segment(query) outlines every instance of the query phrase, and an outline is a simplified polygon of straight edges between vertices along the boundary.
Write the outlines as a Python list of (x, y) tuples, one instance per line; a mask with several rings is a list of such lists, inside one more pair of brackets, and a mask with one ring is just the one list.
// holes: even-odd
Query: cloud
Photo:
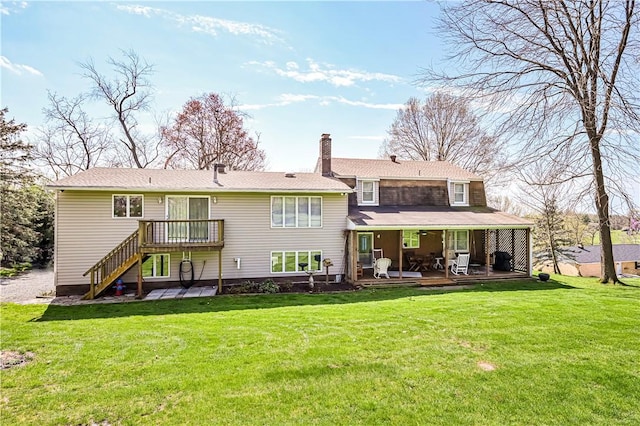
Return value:
[(249, 104), (241, 105), (238, 109), (245, 110), (257, 110), (266, 108), (287, 106), (296, 103), (300, 103), (310, 101), (315, 101), (322, 106), (327, 106), (333, 103), (339, 103), (352, 106), (373, 109), (398, 110), (403, 107), (403, 104), (389, 103), (380, 103), (380, 104), (361, 101), (353, 101), (340, 96), (322, 96), (306, 94), (290, 94), (288, 93), (279, 95), (275, 100), (275, 102), (264, 104)]
[(234, 35), (252, 37), (265, 44), (284, 43), (279, 31), (263, 25), (222, 19), (208, 16), (198, 15), (183, 15), (164, 9), (138, 5), (116, 5), (116, 9), (132, 14), (144, 16), (150, 18), (155, 15), (174, 22), (183, 27), (188, 27), (191, 31), (217, 37), (220, 32), (228, 33)]
[(36, 69), (30, 66), (21, 64), (15, 64), (11, 62), (8, 58), (4, 56), (0, 56), (0, 67), (8, 70), (14, 73), (14, 74), (21, 75), (25, 73), (38, 76), (43, 76), (43, 73)]
[(308, 68), (304, 70), (295, 62), (291, 61), (287, 62), (284, 68), (278, 67), (274, 62), (270, 61), (260, 62), (252, 61), (247, 64), (260, 67), (274, 72), (278, 75), (284, 77), (289, 78), (302, 83), (317, 82), (326, 82), (337, 87), (347, 87), (355, 85), (357, 82), (380, 81), (391, 83), (398, 83), (404, 80), (400, 77), (395, 75), (375, 72), (370, 72), (351, 69), (336, 69), (335, 65), (318, 63), (309, 58), (306, 60)]
[(5, 15), (7, 16), (20, 11), (20, 10), (24, 9), (29, 5), (25, 0), (20, 2), (6, 2), (0, 3), (0, 15)]

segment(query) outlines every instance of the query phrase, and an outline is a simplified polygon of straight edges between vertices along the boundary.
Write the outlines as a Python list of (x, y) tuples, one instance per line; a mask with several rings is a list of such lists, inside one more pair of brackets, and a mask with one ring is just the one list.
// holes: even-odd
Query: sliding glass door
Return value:
[[(209, 233), (208, 231), (209, 223), (205, 220), (209, 219), (209, 197), (203, 196), (167, 196), (167, 219), (179, 221), (167, 223), (167, 234), (168, 242), (188, 241), (189, 242), (207, 241)], [(187, 220), (202, 220), (202, 222), (187, 222)]]

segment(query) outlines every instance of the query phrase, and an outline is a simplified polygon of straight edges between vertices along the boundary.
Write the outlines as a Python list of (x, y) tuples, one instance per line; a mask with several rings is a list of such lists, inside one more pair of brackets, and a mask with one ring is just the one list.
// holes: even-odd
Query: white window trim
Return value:
[[(275, 250), (270, 252), (270, 274), (298, 274), (307, 273), (298, 270), (299, 266), (299, 253), (307, 253), (309, 256), (309, 264), (307, 267), (306, 271), (321, 272), (322, 270), (322, 264), (323, 254), (322, 250)], [(296, 271), (285, 271), (285, 254), (288, 252), (294, 252), (296, 255)], [(273, 256), (276, 252), (282, 254), (283, 264), (283, 271), (273, 271)], [(321, 258), (320, 269), (309, 269), (316, 261), (311, 257), (314, 252), (320, 253)]]
[[(113, 219), (144, 219), (144, 194), (112, 194), (112, 202), (111, 207), (112, 205), (111, 211)], [(130, 216), (130, 197), (141, 197), (142, 201), (142, 207), (141, 216), (133, 216), (135, 217)], [(115, 197), (126, 197), (127, 201), (126, 202), (126, 216), (116, 216), (114, 211), (115, 203)]]
[[(153, 259), (152, 274), (154, 275), (147, 276), (143, 276), (143, 279), (147, 280), (150, 279), (152, 280), (155, 279), (171, 278), (171, 257), (169, 253), (154, 253), (149, 255), (149, 260)], [(167, 264), (167, 275), (159, 276), (155, 274), (155, 263), (156, 265), (155, 258), (158, 256), (167, 256), (168, 261)]]
[[(183, 198), (190, 199), (194, 198), (199, 199), (207, 199), (207, 205), (208, 211), (207, 220), (211, 219), (212, 212), (211, 203), (211, 196), (207, 195), (191, 195), (173, 194), (165, 195), (164, 203), (165, 207), (165, 218), (169, 220), (169, 201), (168, 203), (169, 198)], [(183, 220), (188, 220), (187, 218)]]
[[(451, 236), (451, 243), (449, 248), (448, 249), (453, 251), (456, 253), (468, 253), (469, 251), (469, 243), (470, 231), (468, 230), (451, 230), (449, 232)], [(466, 249), (461, 249), (457, 247), (457, 240), (458, 242), (457, 234), (461, 232), (465, 232), (466, 234)]]
[[(270, 225), (272, 229), (319, 229), (323, 227), (324, 200), (322, 196), (308, 195), (300, 195), (296, 196), (290, 195), (274, 195), (270, 197)], [(285, 226), (285, 198), (295, 198), (295, 226)], [(298, 206), (299, 208), (298, 199), (301, 198), (308, 198), (308, 204), (309, 226), (299, 226), (299, 217)], [(282, 209), (282, 225), (275, 225), (273, 221), (273, 202), (274, 198), (283, 198)], [(311, 198), (320, 199), (320, 221), (319, 225), (311, 225)]]
[[(420, 248), (420, 238), (419, 231), (417, 230), (413, 230), (403, 229), (403, 237), (402, 235), (403, 241), (403, 248), (406, 249), (415, 249)], [(405, 239), (404, 234), (407, 232), (416, 234), (417, 240), (417, 244), (416, 246), (406, 245), (405, 247), (404, 243)], [(411, 239), (413, 239), (412, 236)]]
[[(357, 191), (358, 205), (375, 206), (379, 206), (379, 179), (363, 179), (357, 178)], [(363, 198), (363, 184), (366, 182), (371, 182), (373, 185), (373, 201), (365, 201)]]
[[(454, 180), (448, 180), (448, 188), (450, 204), (452, 206), (469, 206), (469, 185), (470, 181)], [(464, 190), (463, 194), (464, 200), (461, 202), (455, 202), (455, 185), (463, 185)]]

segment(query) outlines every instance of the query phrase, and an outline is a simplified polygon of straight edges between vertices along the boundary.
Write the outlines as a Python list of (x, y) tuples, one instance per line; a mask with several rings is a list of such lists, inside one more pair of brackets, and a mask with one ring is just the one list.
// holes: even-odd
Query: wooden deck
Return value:
[(458, 275), (449, 273), (449, 278), (447, 279), (443, 270), (435, 271), (425, 271), (420, 273), (421, 277), (385, 278), (374, 278), (372, 269), (364, 269), (363, 277), (358, 280), (354, 283), (362, 286), (369, 287), (412, 286), (431, 286), (454, 285), (465, 283), (471, 283), (506, 279), (529, 278), (528, 274), (522, 272), (512, 271), (495, 271), (491, 270), (488, 275), (483, 271), (472, 271), (467, 275), (462, 274)]

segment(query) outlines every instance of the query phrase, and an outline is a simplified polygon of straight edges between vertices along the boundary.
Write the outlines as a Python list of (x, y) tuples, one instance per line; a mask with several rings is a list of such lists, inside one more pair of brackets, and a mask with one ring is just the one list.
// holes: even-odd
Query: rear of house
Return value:
[(232, 284), (247, 280), (307, 280), (307, 271), (326, 272), (324, 261), (331, 265), (328, 271), (332, 278), (363, 284), (372, 279), (376, 260), (384, 256), (390, 266), (388, 276), (400, 279), (450, 279), (452, 273), (465, 277), (505, 278), (531, 275), (531, 222), (487, 207), (483, 179), (445, 161), (401, 161), (396, 158), (371, 160), (331, 158), (331, 136), (323, 134), (320, 141), (320, 153), (316, 173), (253, 172), (226, 170), (220, 164), (212, 171), (94, 168), (50, 185), (57, 193), (56, 215), (55, 279), (57, 295), (83, 294), (92, 299), (119, 279), (136, 288), (139, 295), (154, 288), (175, 286), (181, 284)]
[[(94, 265), (96, 281), (120, 279), (135, 288), (139, 272), (135, 265), (138, 260), (145, 289), (175, 286), (182, 280), (191, 280), (191, 269), (194, 281), (212, 283), (268, 278), (293, 280), (306, 278), (305, 270), (323, 270), (316, 260), (330, 258), (332, 262), (331, 274), (343, 273), (348, 187), (337, 180), (310, 173), (291, 174), (262, 172), (162, 170), (94, 168), (51, 185), (57, 191), (55, 274), (57, 295), (89, 293)], [(143, 251), (140, 260), (126, 252), (105, 261), (105, 256), (117, 250)], [(127, 249), (123, 242), (128, 240), (134, 249)], [(299, 266), (303, 262), (309, 264), (304, 270)]]

